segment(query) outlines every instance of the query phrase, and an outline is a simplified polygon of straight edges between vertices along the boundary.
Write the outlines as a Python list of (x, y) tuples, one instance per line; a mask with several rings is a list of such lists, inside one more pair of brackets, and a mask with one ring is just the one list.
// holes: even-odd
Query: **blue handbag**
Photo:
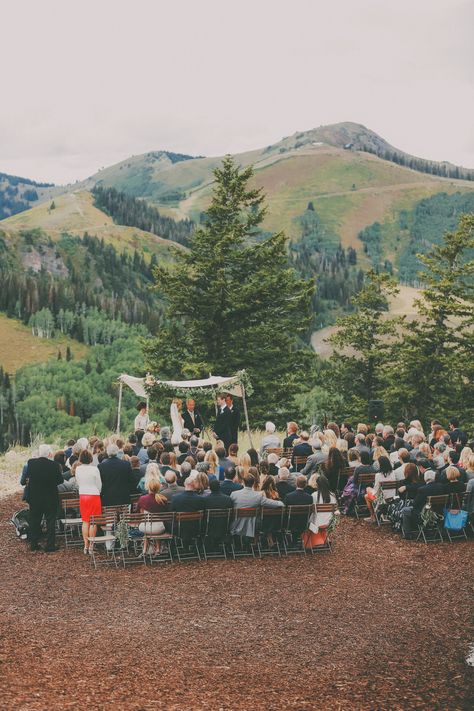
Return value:
[(461, 531), (465, 526), (467, 522), (468, 518), (468, 512), (460, 509), (455, 510), (446, 508), (444, 510), (444, 528), (454, 531)]

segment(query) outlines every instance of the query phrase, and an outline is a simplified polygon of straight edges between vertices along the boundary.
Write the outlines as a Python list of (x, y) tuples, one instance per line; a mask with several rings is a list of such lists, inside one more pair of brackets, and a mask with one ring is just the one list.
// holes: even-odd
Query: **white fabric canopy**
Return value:
[[(182, 381), (164, 381), (156, 380), (155, 383), (159, 385), (165, 385), (175, 389), (199, 388), (204, 387), (220, 386), (225, 387), (225, 391), (242, 398), (242, 386), (237, 382), (238, 378), (235, 376), (228, 377), (216, 376), (212, 376), (206, 379)], [(132, 389), (135, 394), (140, 397), (146, 398), (148, 394), (145, 388), (145, 384), (146, 378), (139, 378), (124, 374), (119, 375), (119, 381), (125, 384)]]

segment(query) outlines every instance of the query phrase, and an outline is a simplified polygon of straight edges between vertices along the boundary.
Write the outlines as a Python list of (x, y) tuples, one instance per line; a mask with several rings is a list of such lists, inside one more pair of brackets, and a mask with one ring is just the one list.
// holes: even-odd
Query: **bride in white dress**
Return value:
[(174, 445), (178, 445), (180, 442), (183, 429), (183, 419), (181, 413), (182, 402), (179, 398), (174, 398), (170, 407), (170, 413), (172, 426), (172, 430), (171, 443)]

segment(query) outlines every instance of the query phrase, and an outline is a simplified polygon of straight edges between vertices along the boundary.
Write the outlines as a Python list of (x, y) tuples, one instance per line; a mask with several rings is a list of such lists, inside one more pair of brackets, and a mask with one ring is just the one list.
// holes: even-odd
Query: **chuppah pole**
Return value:
[(246, 421), (246, 425), (248, 434), (250, 445), (253, 450), (253, 445), (251, 433), (249, 424), (249, 420), (246, 400), (245, 389), (245, 388), (242, 382), (241, 385), (242, 395), (244, 411)]
[(123, 389), (123, 383), (124, 382), (120, 381), (119, 390), (118, 404), (117, 425), (117, 431), (116, 429), (117, 434), (120, 434), (121, 416), (122, 397)]

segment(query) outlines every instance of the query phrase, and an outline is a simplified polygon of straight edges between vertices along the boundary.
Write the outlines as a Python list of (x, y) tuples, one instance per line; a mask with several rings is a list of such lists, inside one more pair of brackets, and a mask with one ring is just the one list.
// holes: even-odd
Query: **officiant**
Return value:
[(186, 408), (182, 414), (184, 428), (188, 429), (192, 433), (199, 435), (202, 431), (204, 427), (203, 419), (200, 413), (196, 408), (196, 405), (194, 399), (188, 399), (186, 402)]

